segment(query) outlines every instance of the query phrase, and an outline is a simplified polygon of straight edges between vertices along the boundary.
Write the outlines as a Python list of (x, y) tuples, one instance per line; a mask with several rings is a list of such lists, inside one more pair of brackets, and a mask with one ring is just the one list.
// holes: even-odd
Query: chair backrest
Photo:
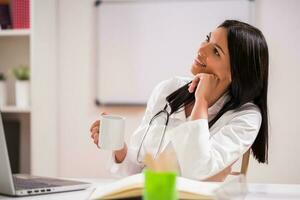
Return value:
[(250, 149), (243, 155), (241, 169), (241, 174), (242, 174), (246, 175), (248, 170), (248, 166), (250, 157)]
[(217, 174), (214, 175), (202, 181), (219, 182), (221, 182), (225, 180), (228, 175), (239, 175), (244, 174), (242, 175), (246, 176), (248, 168), (249, 161), (250, 155), (250, 149), (245, 153), (244, 154), (242, 159), (242, 163), (241, 167), (240, 172), (233, 172), (231, 171), (232, 167), (235, 163), (234, 161), (230, 166), (227, 167), (223, 170)]
[(234, 175), (240, 175), (242, 174), (246, 176), (247, 174), (249, 161), (250, 155), (250, 149), (245, 153), (244, 154), (242, 160), (241, 168), (240, 172), (232, 172), (229, 174)]

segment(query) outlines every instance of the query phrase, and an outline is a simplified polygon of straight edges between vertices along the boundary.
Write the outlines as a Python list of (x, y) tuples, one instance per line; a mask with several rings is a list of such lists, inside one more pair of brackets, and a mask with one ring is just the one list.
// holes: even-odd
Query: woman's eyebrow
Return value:
[[(214, 47), (215, 46), (222, 51), (222, 52), (225, 56), (225, 53), (221, 47), (221, 46), (216, 43), (213, 43)], [(209, 40), (211, 38), (212, 32), (210, 32), (209, 35)]]

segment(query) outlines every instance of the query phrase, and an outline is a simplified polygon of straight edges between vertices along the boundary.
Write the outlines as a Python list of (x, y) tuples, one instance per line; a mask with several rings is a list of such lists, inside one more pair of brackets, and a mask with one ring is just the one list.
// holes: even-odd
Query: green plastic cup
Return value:
[(144, 191), (143, 200), (177, 200), (176, 181), (176, 173), (174, 172), (156, 172), (148, 170), (144, 171), (145, 182), (145, 186)]

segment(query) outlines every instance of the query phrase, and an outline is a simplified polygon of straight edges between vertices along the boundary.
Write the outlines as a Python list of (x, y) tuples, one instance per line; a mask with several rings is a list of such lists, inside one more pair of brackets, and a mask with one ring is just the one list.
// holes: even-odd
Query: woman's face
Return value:
[(192, 66), (191, 71), (194, 75), (201, 73), (207, 73), (216, 75), (219, 79), (221, 81), (229, 85), (231, 83), (231, 79), (230, 60), (227, 39), (227, 32), (225, 28), (218, 28), (209, 34), (206, 39), (201, 45), (197, 55)]

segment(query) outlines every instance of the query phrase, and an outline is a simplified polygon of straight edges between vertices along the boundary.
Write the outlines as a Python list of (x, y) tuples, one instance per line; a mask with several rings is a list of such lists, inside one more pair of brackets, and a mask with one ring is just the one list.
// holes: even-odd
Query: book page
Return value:
[(116, 182), (109, 184), (105, 186), (98, 187), (94, 192), (90, 198), (93, 199), (99, 199), (105, 197), (109, 197), (109, 195), (113, 195), (113, 194), (125, 192), (128, 190), (135, 188), (140, 188), (141, 192), (144, 184), (144, 177), (142, 173), (138, 173), (140, 174), (133, 175), (116, 181)]
[[(91, 199), (116, 199), (137, 196), (142, 196), (144, 184), (144, 176), (143, 172), (138, 174), (126, 177), (108, 185), (97, 188), (93, 194), (92, 193)], [(220, 183), (204, 182), (189, 179), (181, 177), (177, 177), (177, 190), (179, 194), (179, 199), (212, 199), (214, 195), (214, 190), (220, 186)]]

